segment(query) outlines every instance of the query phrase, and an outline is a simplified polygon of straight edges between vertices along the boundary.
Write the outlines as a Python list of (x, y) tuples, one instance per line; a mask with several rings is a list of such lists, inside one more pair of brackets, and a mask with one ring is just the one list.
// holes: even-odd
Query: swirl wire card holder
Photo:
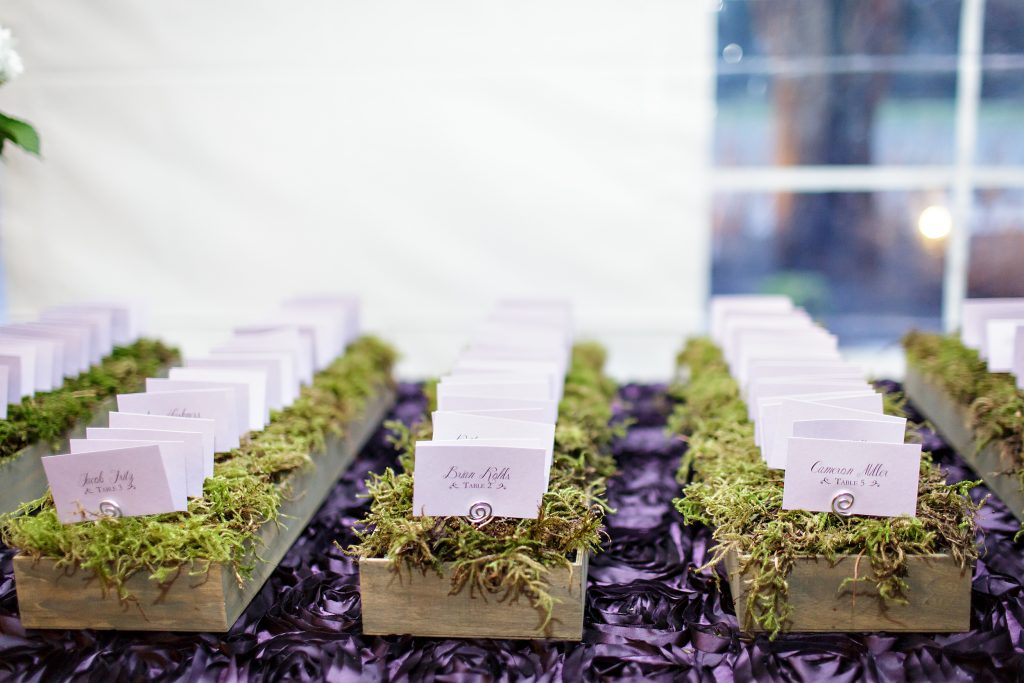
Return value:
[[(545, 615), (522, 597), (516, 602), (500, 601), (498, 595), (484, 595), (467, 587), (452, 594), (451, 565), (445, 564), (440, 575), (433, 572), (422, 573), (415, 569), (393, 566), (389, 560), (381, 558), (361, 558), (359, 562), (363, 633), (369, 635), (408, 635), (434, 637), (582, 640), (583, 617), (588, 564), (588, 556), (579, 552), (569, 568), (553, 567), (548, 574), (549, 592), (555, 600), (554, 612), (548, 625), (544, 628)], [(466, 519), (480, 530), (493, 520), (492, 506), (485, 500), (470, 505)]]

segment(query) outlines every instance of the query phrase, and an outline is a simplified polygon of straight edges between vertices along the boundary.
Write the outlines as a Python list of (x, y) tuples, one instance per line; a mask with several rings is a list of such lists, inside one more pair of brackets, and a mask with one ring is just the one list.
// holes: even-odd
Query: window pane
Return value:
[(719, 166), (886, 164), (947, 164), (953, 161), (956, 78), (955, 71), (943, 73), (896, 72), (809, 74), (721, 74), (717, 77), (715, 160)]
[(985, 9), (983, 52), (987, 54), (1017, 54), (1024, 53), (1024, 4), (1019, 0), (986, 0)]
[[(744, 59), (762, 57), (802, 57), (858, 55), (956, 55), (961, 5), (960, 0), (724, 0), (718, 19), (718, 56), (721, 61), (731, 63), (741, 54)], [(1021, 0), (1002, 0), (1008, 6)], [(1019, 43), (1021, 29), (1019, 25), (1015, 38)]]
[(983, 74), (978, 116), (977, 146), (977, 163), (983, 165), (1024, 165), (1024, 136), (1021, 132), (1024, 121), (1024, 69), (993, 70), (989, 69)]
[[(949, 224), (945, 192), (806, 193), (785, 194), (729, 192), (717, 194), (714, 200), (712, 293), (779, 292), (790, 294), (838, 335), (844, 344), (892, 343), (910, 328), (940, 329), (945, 240), (940, 235)], [(939, 237), (924, 238), (921, 228)]]
[(975, 192), (971, 221), (970, 262), (968, 277), (968, 295), (972, 297), (1024, 297), (1024, 270), (1021, 266), (1021, 259), (1024, 254), (1024, 189), (1016, 189), (986, 190)]

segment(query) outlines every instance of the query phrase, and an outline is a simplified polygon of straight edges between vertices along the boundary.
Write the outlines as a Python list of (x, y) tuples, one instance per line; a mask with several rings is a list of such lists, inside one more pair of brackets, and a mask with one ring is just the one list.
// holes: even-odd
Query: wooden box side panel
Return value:
[(968, 409), (952, 400), (943, 389), (912, 366), (908, 366), (905, 373), (904, 390), (913, 403), (934, 425), (944, 439), (960, 454), (973, 454), (975, 449), (974, 439), (969, 424)]
[[(840, 557), (833, 567), (825, 558), (798, 559), (788, 579), (790, 603), (793, 610), (787, 630), (793, 632), (865, 632), (888, 631), (923, 632), (962, 632), (970, 629), (971, 571), (962, 572), (950, 555), (928, 555), (908, 557), (909, 604), (881, 604), (873, 584), (861, 581), (849, 585), (840, 592), (839, 588), (847, 578), (872, 576), (869, 559), (852, 556)], [(741, 577), (738, 572), (739, 561), (734, 555), (727, 564), (737, 615), (742, 628), (745, 611), (746, 589), (750, 581), (749, 572)]]
[(906, 392), (915, 405), (932, 423), (938, 431), (984, 481), (999, 499), (1003, 501), (1018, 520), (1024, 521), (1024, 493), (1019, 479), (1011, 473), (1017, 464), (1003, 454), (997, 444), (990, 444), (978, 451), (969, 425), (967, 408), (958, 404), (938, 386), (912, 367), (908, 367), (905, 379)]
[(585, 557), (574, 563), (571, 570), (556, 568), (549, 573), (551, 595), (557, 600), (551, 625), (546, 631), (540, 629), (542, 616), (524, 597), (515, 603), (499, 602), (497, 596), (470, 595), (468, 588), (455, 595), (450, 595), (451, 585), (447, 571), (443, 577), (429, 571), (426, 575), (413, 571), (393, 572), (389, 561), (384, 559), (361, 559), (359, 563), (363, 634), (374, 635), (405, 634), (432, 637), (496, 638), (581, 640), (582, 636), (587, 564)]
[(90, 572), (58, 569), (54, 560), (44, 558), (37, 562), (26, 556), (14, 557), (15, 580), (22, 624), (29, 629), (74, 629), (85, 628), (131, 630), (226, 631), (230, 626), (225, 613), (225, 596), (228, 591), (237, 589), (233, 574), (219, 565), (210, 565), (209, 572), (196, 576), (182, 575), (165, 587), (158, 586), (141, 574), (131, 577), (125, 587), (135, 599), (123, 604), (114, 592), (104, 590)]
[(253, 574), (243, 587), (236, 586), (226, 592), (228, 625), (233, 624), (260, 590), (322, 504), (340, 476), (347, 470), (364, 445), (375, 432), (395, 400), (394, 391), (387, 387), (381, 387), (375, 398), (367, 403), (366, 409), (360, 419), (353, 423), (342, 439), (328, 438), (326, 451), (315, 458), (316, 466), (294, 473), (289, 484), (289, 497), (282, 502), (279, 521), (264, 525), (259, 534), (259, 541), (253, 551), (257, 558)]

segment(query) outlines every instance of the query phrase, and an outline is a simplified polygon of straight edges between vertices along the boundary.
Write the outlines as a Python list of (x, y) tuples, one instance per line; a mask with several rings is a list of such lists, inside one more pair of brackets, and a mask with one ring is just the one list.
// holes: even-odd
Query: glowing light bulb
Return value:
[(941, 205), (933, 205), (925, 208), (921, 213), (918, 219), (917, 227), (921, 235), (927, 239), (934, 240), (942, 239), (948, 236), (952, 230), (953, 225), (952, 216), (948, 208)]

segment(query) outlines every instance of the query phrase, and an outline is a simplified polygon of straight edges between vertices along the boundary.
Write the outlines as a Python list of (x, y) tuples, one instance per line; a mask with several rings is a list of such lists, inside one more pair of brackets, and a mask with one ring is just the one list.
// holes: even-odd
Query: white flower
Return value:
[(0, 86), (16, 78), (22, 74), (24, 70), (23, 64), (20, 56), (14, 48), (14, 39), (10, 30), (6, 28), (0, 27)]

